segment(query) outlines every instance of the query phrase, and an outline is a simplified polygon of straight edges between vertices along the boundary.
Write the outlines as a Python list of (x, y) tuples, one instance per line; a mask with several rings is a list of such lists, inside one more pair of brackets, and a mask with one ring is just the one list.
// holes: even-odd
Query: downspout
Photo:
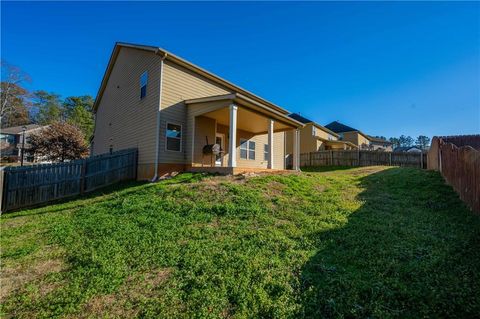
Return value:
[(162, 102), (163, 82), (163, 65), (164, 61), (167, 56), (167, 53), (162, 53), (158, 50), (154, 53), (158, 55), (161, 54), (160, 66), (159, 71), (160, 69), (159, 80), (160, 78), (159, 91), (159, 103), (157, 112), (156, 127), (156, 143), (154, 171), (155, 173), (153, 178), (152, 178), (151, 182), (153, 182), (157, 181), (159, 177), (158, 174), (158, 168), (160, 152), (160, 145), (159, 147), (160, 139), (160, 124), (161, 106)]

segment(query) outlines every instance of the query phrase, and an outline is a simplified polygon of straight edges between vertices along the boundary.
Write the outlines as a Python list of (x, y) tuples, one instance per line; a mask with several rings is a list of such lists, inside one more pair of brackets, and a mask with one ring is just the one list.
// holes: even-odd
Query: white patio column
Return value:
[(237, 111), (238, 107), (234, 104), (230, 104), (230, 113), (229, 134), (229, 157), (228, 166), (231, 167), (236, 167), (236, 143), (237, 121)]
[(293, 159), (293, 170), (299, 170), (299, 131), (297, 128), (295, 131), (294, 129), (293, 140), (293, 155), (292, 153)]
[(269, 119), (268, 132), (268, 168), (271, 169), (273, 168), (273, 139), (274, 121), (271, 119)]

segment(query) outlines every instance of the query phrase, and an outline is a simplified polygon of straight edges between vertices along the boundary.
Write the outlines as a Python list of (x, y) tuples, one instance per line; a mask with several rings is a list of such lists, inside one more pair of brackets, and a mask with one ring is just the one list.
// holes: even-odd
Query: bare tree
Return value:
[(1, 62), (1, 90), (0, 95), (1, 99), (0, 114), (0, 123), (4, 123), (4, 117), (13, 113), (21, 106), (25, 107), (25, 102), (23, 99), (27, 97), (28, 92), (20, 86), (24, 82), (30, 82), (31, 80), (29, 75), (21, 70), (20, 68), (12, 65), (3, 60)]

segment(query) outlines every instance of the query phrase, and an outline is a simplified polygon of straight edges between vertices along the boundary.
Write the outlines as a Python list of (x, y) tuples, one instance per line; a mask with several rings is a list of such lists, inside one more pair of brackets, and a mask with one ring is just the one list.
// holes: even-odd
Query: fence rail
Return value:
[(29, 207), (55, 200), (84, 193), (124, 180), (136, 179), (137, 159), (137, 149), (128, 149), (111, 153), (65, 163), (45, 164), (20, 167), (7, 167), (2, 170), (0, 182), (1, 192), (1, 211), (4, 212), (21, 208)]
[(313, 166), (370, 166), (374, 165), (393, 166), (402, 166), (426, 168), (426, 158), (427, 154), (423, 153), (397, 153), (387, 152), (369, 151), (347, 150), (341, 150), (337, 151), (320, 151), (300, 154), (300, 167)]

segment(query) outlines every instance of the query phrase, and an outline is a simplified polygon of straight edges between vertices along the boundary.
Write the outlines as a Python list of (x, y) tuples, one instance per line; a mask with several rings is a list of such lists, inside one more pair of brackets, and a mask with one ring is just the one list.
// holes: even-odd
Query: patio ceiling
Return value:
[[(268, 125), (269, 118), (265, 116), (249, 110), (239, 105), (237, 113), (237, 129), (258, 134), (263, 134), (267, 133)], [(229, 126), (229, 107), (224, 107), (226, 108), (219, 109), (215, 111), (203, 114), (202, 116), (208, 117), (216, 120), (218, 124)], [(274, 123), (274, 131), (276, 132), (294, 129), (290, 126), (276, 121)]]
[(269, 119), (274, 119), (274, 131), (277, 132), (291, 130), (296, 128), (303, 127), (303, 124), (287, 116), (269, 108), (237, 93), (220, 96), (215, 96), (196, 99), (185, 101), (189, 107), (206, 107), (205, 113), (197, 113), (197, 116), (203, 116), (217, 120), (217, 124), (229, 126), (230, 122), (230, 113), (229, 106), (233, 103), (238, 106), (237, 117), (237, 129), (247, 131), (256, 134), (262, 134), (267, 133)]

